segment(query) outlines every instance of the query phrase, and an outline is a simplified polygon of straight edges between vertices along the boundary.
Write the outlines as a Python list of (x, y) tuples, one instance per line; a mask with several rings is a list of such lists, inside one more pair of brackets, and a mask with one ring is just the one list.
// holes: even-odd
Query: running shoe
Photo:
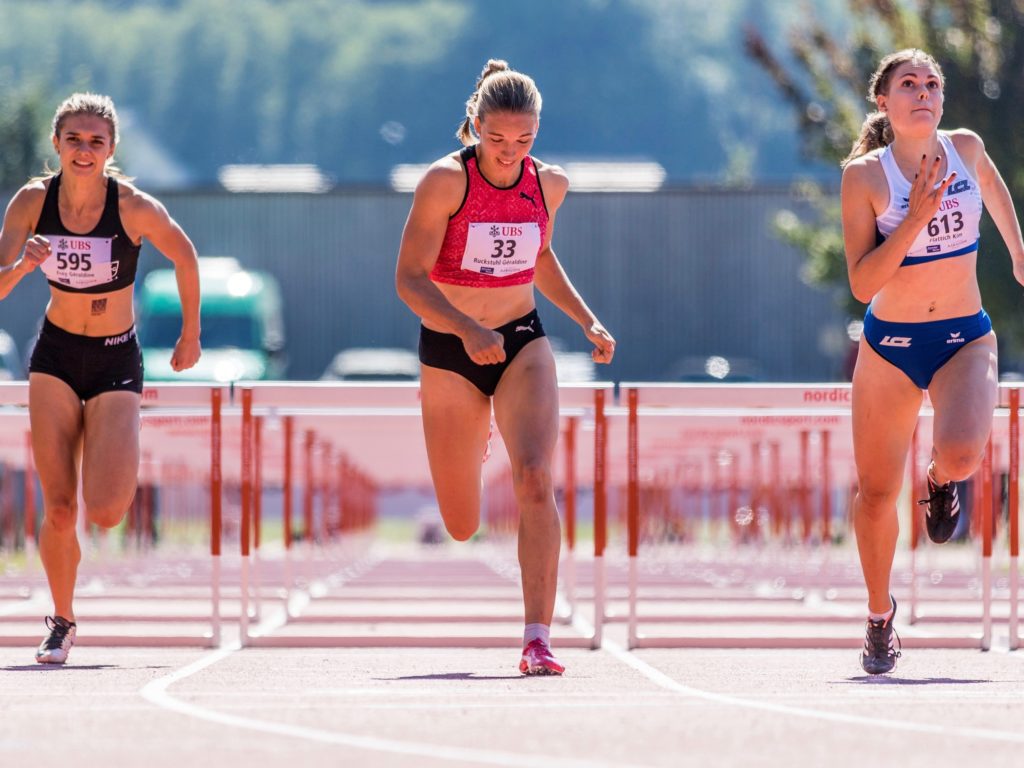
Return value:
[(518, 670), (524, 675), (563, 675), (565, 667), (556, 660), (548, 646), (540, 638), (532, 640), (524, 649)]
[[(863, 651), (860, 658), (862, 668), (869, 674), (876, 675), (890, 672), (895, 668), (897, 659), (901, 656), (901, 641), (893, 626), (893, 621), (896, 611), (896, 600), (892, 598), (892, 613), (887, 620), (873, 620), (869, 618), (867, 622), (866, 633)], [(894, 638), (896, 643), (898, 647), (894, 646)]]
[(46, 625), (50, 632), (40, 645), (35, 655), (37, 663), (62, 664), (66, 662), (69, 652), (75, 641), (77, 624), (59, 616), (47, 617), (45, 619)]
[(950, 539), (957, 527), (960, 508), (956, 483), (952, 481), (940, 486), (933, 481), (930, 471), (927, 476), (928, 499), (919, 500), (917, 504), (926, 505), (926, 527), (929, 538), (936, 543), (944, 543)]

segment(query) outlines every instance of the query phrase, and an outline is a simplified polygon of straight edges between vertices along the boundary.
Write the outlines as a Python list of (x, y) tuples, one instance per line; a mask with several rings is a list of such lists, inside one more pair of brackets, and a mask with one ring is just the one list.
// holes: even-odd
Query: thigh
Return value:
[(83, 495), (88, 506), (107, 502), (128, 503), (136, 487), (139, 463), (140, 396), (134, 392), (114, 391), (98, 395), (85, 402), (82, 461), (82, 475)]
[(32, 372), (29, 377), (29, 413), (34, 463), (39, 476), (46, 508), (54, 505), (71, 506), (77, 498), (77, 468), (79, 448), (81, 443), (83, 422), (81, 401), (68, 384), (52, 375)]
[(862, 339), (853, 378), (852, 413), (855, 462), (862, 493), (897, 493), (903, 482), (907, 455), (917, 422), (923, 397), (922, 391), (900, 370), (882, 358)]
[(476, 386), (460, 375), (448, 370), (423, 365), (421, 373), (421, 408), (428, 459), (439, 505), (443, 515), (479, 515), (481, 466), (489, 432), (491, 409), (490, 400)]
[(528, 343), (509, 364), (497, 388), (494, 399), (495, 417), (514, 469), (525, 465), (550, 464), (558, 437), (558, 401), (557, 380), (553, 353), (546, 337), (540, 337)]
[(937, 443), (951, 442), (973, 447), (980, 451), (990, 432), (993, 414), (998, 395), (998, 370), (996, 340), (994, 333), (990, 333), (973, 341), (960, 350), (935, 373), (929, 388), (929, 394), (934, 411), (933, 440)]

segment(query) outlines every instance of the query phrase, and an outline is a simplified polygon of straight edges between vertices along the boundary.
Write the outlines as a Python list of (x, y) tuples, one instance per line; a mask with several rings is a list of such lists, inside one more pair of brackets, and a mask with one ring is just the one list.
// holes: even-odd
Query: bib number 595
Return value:
[(92, 267), (89, 254), (80, 254), (73, 252), (66, 253), (62, 252), (56, 252), (57, 267), (62, 270), (81, 271), (90, 271)]

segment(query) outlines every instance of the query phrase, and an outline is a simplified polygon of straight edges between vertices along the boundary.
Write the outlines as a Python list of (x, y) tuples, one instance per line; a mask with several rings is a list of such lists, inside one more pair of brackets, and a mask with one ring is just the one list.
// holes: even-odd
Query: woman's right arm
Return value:
[(932, 161), (922, 158), (921, 166), (911, 188), (907, 212), (905, 218), (882, 244), (877, 244), (875, 210), (871, 202), (873, 193), (872, 169), (864, 161), (856, 160), (845, 167), (842, 178), (841, 201), (844, 244), (851, 290), (855, 298), (863, 303), (868, 303), (896, 273), (917, 236), (935, 214), (948, 186), (956, 177), (955, 171), (938, 183), (939, 157)]
[(26, 186), (17, 192), (8, 205), (0, 232), (0, 300), (7, 297), (17, 283), (50, 255), (50, 246), (47, 240), (37, 235), (33, 237), (34, 220), (38, 215), (41, 204), (40, 194), (44, 194), (41, 186), (37, 189)]
[(447, 164), (447, 160), (432, 166), (417, 185), (412, 205), (402, 236), (396, 271), (396, 291), (413, 312), (433, 327), (460, 337), (470, 358), (479, 365), (504, 361), (503, 338), (456, 309), (429, 278), (441, 248), (450, 215), (457, 210), (465, 193), (465, 175), (463, 169)]

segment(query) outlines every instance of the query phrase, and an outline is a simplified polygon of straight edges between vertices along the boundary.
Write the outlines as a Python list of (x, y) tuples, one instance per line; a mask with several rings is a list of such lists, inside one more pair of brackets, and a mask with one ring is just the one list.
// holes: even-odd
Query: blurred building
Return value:
[[(841, 376), (845, 351), (834, 339), (845, 336), (846, 321), (827, 294), (803, 284), (799, 277), (802, 254), (779, 241), (770, 230), (773, 217), (782, 208), (809, 213), (788, 189), (662, 188), (652, 192), (571, 192), (558, 215), (553, 245), (572, 281), (619, 342), (614, 365), (596, 369), (598, 378), (625, 380), (668, 380), (700, 376), (705, 361), (714, 357), (727, 361), (734, 376), (772, 381), (829, 380)], [(319, 193), (233, 193), (223, 190), (157, 193), (202, 253), (234, 256), (248, 269), (264, 270), (276, 276), (281, 286), (288, 341), (289, 377), (297, 379), (319, 379), (338, 351), (352, 347), (416, 348), (419, 322), (394, 293), (395, 260), (412, 195), (385, 189), (335, 189)], [(12, 334), (22, 351), (28, 348), (46, 303), (46, 286), (41, 274), (23, 282), (0, 307), (0, 326)], [(564, 353), (589, 353), (588, 343), (574, 323), (542, 299), (539, 303), (545, 327)], [(146, 245), (139, 270), (170, 266)]]

